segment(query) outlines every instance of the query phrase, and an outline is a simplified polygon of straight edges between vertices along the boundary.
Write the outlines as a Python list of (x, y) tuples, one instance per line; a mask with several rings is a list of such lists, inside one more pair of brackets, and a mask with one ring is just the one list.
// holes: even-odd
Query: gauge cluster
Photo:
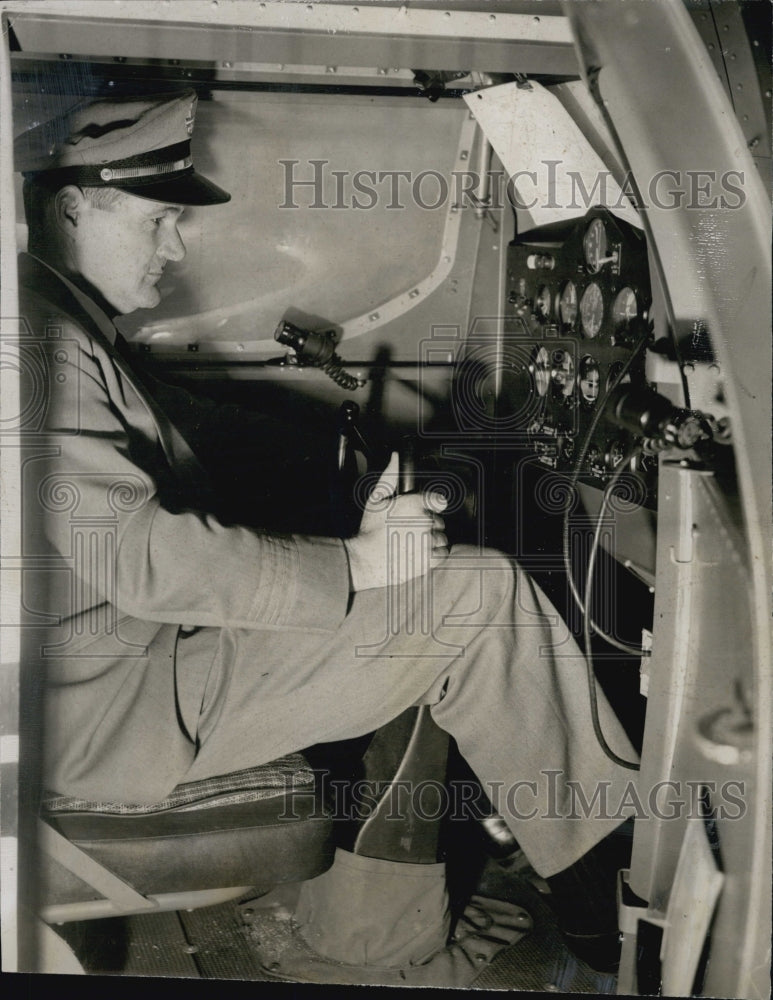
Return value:
[[(608, 420), (604, 412), (597, 413), (609, 389), (622, 382), (644, 383), (643, 352), (634, 353), (642, 338), (649, 337), (651, 300), (646, 244), (642, 232), (600, 207), (590, 210), (559, 243), (551, 232), (531, 232), (508, 246), (505, 338), (529, 358), (518, 384), (529, 396), (528, 423), (522, 428), (528, 447), (543, 464), (561, 472), (572, 472), (580, 458), (579, 479), (602, 488), (635, 443), (632, 437)], [(636, 468), (646, 479), (648, 500), (654, 502), (656, 460), (638, 458)]]

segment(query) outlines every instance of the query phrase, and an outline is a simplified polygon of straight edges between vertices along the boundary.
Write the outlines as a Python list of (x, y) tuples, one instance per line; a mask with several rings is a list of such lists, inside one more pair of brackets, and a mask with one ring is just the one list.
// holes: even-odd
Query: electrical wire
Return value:
[[(575, 461), (569, 483), (568, 498), (563, 514), (562, 525), (562, 551), (565, 570), (571, 593), (582, 615), (586, 616), (586, 609), (574, 579), (570, 547), (570, 523), (571, 499), (575, 493), (580, 474), (590, 443), (612, 392), (619, 386), (647, 345), (649, 331), (643, 333), (638, 343), (604, 393), (603, 397), (599, 400)], [(642, 652), (641, 648), (624, 643), (604, 631), (592, 618), (588, 617), (591, 629), (609, 644), (627, 654), (640, 656)]]
[(598, 713), (596, 682), (591, 651), (591, 618), (590, 613), (592, 594), (592, 587), (595, 564), (604, 517), (609, 499), (622, 474), (642, 449), (641, 445), (636, 445), (618, 464), (611, 479), (604, 490), (588, 561), (585, 588), (585, 595), (583, 617), (583, 633), (585, 652), (585, 658), (592, 723), (595, 736), (604, 754), (615, 763), (627, 769), (636, 771), (640, 770), (640, 764), (622, 758), (611, 749), (602, 731)]
[(670, 329), (675, 358), (679, 372), (684, 402), (684, 407), (691, 410), (690, 393), (684, 362), (673, 325)]
[(332, 352), (329, 358), (325, 361), (320, 363), (313, 361), (311, 363), (322, 370), (326, 374), (337, 384), (346, 391), (353, 391), (361, 387), (362, 384), (358, 378), (348, 373), (344, 369), (344, 363), (337, 353)]

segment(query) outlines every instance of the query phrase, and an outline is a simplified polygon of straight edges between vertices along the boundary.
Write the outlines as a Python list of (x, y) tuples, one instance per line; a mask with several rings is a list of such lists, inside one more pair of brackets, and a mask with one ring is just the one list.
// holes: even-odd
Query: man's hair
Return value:
[[(28, 249), (31, 251), (43, 249), (56, 239), (56, 231), (53, 226), (53, 210), (56, 195), (63, 185), (54, 183), (40, 175), (26, 175), (23, 187), (23, 197), (25, 213), (28, 229)], [(84, 186), (80, 188), (92, 206), (101, 209), (108, 210), (125, 197), (125, 193), (116, 187), (107, 187)]]

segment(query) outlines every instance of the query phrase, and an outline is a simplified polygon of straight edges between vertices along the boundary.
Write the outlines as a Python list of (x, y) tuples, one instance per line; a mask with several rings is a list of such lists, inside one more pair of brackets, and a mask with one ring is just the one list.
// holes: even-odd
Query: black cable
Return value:
[(631, 449), (624, 459), (617, 466), (611, 479), (605, 488), (597, 520), (587, 568), (583, 617), (583, 635), (585, 650), (585, 659), (592, 724), (597, 741), (605, 755), (615, 763), (627, 769), (636, 771), (640, 770), (640, 764), (620, 758), (609, 746), (602, 731), (598, 713), (598, 705), (595, 676), (591, 651), (591, 618), (590, 614), (592, 586), (596, 555), (598, 550), (601, 531), (608, 501), (623, 472), (628, 468), (633, 460), (642, 450), (640, 444)]
[[(570, 479), (567, 503), (564, 510), (562, 524), (562, 551), (565, 570), (571, 593), (581, 613), (585, 616), (586, 610), (574, 580), (569, 540), (571, 500), (575, 493), (581, 471), (591, 440), (612, 392), (619, 386), (647, 345), (649, 331), (643, 332), (639, 342), (626, 360), (613, 380), (608, 386), (603, 396), (598, 402), (593, 416), (576, 458)], [(628, 645), (607, 634), (593, 619), (589, 617), (590, 627), (603, 639), (616, 648), (631, 655), (641, 655), (641, 648)]]
[(337, 353), (333, 351), (329, 359), (320, 363), (313, 361), (311, 362), (326, 374), (337, 384), (346, 391), (353, 391), (361, 387), (362, 384), (358, 378), (348, 373), (344, 369), (344, 363)]
[(685, 409), (691, 409), (690, 394), (685, 368), (684, 360), (681, 353), (674, 327), (670, 325), (671, 338), (680, 377)]

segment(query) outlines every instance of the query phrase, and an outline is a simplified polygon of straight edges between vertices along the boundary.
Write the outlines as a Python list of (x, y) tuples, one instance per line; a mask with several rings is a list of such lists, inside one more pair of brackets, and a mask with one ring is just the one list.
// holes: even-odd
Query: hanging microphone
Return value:
[(342, 388), (349, 392), (361, 387), (361, 381), (344, 370), (342, 359), (336, 353), (333, 337), (328, 333), (322, 333), (304, 330), (284, 319), (278, 325), (274, 333), (274, 340), (293, 349), (300, 360), (321, 369)]

